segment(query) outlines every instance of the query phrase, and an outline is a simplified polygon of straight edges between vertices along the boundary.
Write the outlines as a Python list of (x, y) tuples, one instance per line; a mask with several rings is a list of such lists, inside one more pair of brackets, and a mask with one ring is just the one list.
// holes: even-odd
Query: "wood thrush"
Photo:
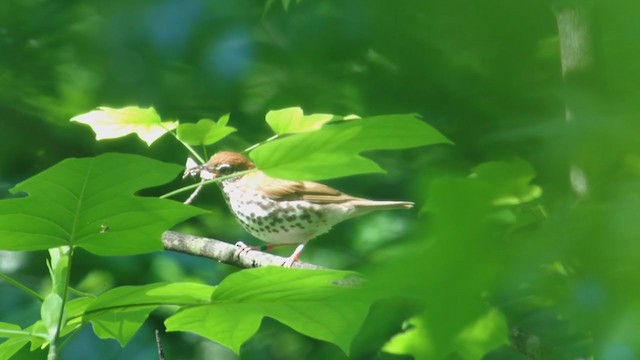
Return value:
[[(378, 210), (399, 209), (407, 209), (413, 206), (413, 202), (393, 201), (377, 201), (351, 196), (319, 183), (307, 181), (295, 181), (273, 178), (258, 170), (229, 178), (219, 183), (226, 201), (238, 221), (253, 236), (272, 245), (298, 245), (294, 252), (283, 265), (288, 268), (294, 263), (308, 241), (330, 230), (334, 225), (350, 218)], [(206, 171), (213, 177), (220, 177), (255, 168), (254, 164), (246, 157), (239, 153), (223, 151), (213, 155), (207, 163), (199, 167), (199, 172)]]

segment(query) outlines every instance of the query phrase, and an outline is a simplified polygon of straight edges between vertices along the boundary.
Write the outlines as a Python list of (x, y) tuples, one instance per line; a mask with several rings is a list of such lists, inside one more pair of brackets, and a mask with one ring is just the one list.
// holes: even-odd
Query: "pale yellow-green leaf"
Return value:
[(100, 107), (96, 110), (73, 117), (71, 121), (79, 122), (90, 126), (96, 134), (96, 140), (119, 138), (134, 133), (150, 146), (154, 142), (161, 136), (177, 127), (178, 121), (170, 121), (162, 122), (160, 117), (153, 107), (143, 108), (132, 106), (119, 108)]
[(269, 111), (266, 116), (266, 121), (276, 134), (280, 135), (313, 131), (319, 130), (324, 124), (338, 118), (331, 114), (316, 114), (304, 115), (303, 110), (299, 107), (293, 107), (282, 109)]

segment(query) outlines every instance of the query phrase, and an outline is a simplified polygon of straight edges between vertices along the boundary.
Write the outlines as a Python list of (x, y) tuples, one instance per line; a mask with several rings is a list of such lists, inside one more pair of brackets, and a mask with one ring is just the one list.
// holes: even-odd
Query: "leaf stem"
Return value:
[(204, 163), (205, 161), (203, 157), (192, 147), (188, 144), (180, 139), (175, 132), (171, 131), (169, 131), (170, 134), (184, 146), (185, 146), (190, 153), (195, 157), (197, 158), (200, 163)]
[(85, 323), (78, 327), (79, 328), (73, 330), (72, 332), (67, 335), (60, 345), (59, 344), (58, 350), (62, 350), (70, 340), (72, 340), (81, 330), (85, 328), (85, 326), (89, 323)]
[(206, 159), (208, 158), (207, 150), (205, 145), (203, 143), (202, 146), (202, 151), (204, 155), (203, 157)]
[[(50, 340), (47, 360), (57, 360), (59, 350), (57, 346), (60, 338), (60, 334), (64, 320), (64, 313), (69, 292), (72, 260), (73, 256), (74, 246), (68, 247), (61, 247), (60, 250), (61, 255), (67, 258), (66, 268), (63, 277), (64, 282), (61, 296), (62, 300), (58, 317), (54, 338)], [(60, 266), (60, 258), (55, 266)]]
[(200, 186), (205, 185), (212, 183), (217, 183), (224, 180), (238, 176), (243, 175), (250, 172), (256, 171), (256, 169), (252, 169), (240, 172), (229, 175), (220, 177), (202, 182), (195, 184), (190, 185), (177, 189), (162, 195), (158, 198), (166, 198), (184, 192), (194, 189)]
[(178, 303), (156, 302), (148, 302), (150, 303), (127, 304), (110, 306), (99, 308), (93, 309), (77, 315), (69, 317), (70, 322), (72, 320), (90, 315), (113, 310), (124, 310), (142, 307), (159, 306), (166, 306), (193, 307), (200, 306), (211, 305), (211, 302), (195, 303)]
[(27, 336), (33, 336), (47, 340), (49, 339), (48, 335), (43, 333), (39, 333), (28, 331), (22, 330), (0, 329), (0, 335), (9, 335), (14, 336), (12, 335)]
[(39, 294), (16, 280), (2, 273), (0, 273), (0, 277), (9, 283), (22, 290), (41, 302), (45, 301), (43, 297)]
[(97, 295), (90, 293), (81, 291), (71, 287), (69, 287), (69, 291), (74, 294), (77, 295), (85, 297), (97, 298)]
[(243, 152), (247, 153), (256, 148), (268, 142), (278, 139), (280, 135), (276, 134), (266, 140), (263, 141), (255, 144), (244, 150)]

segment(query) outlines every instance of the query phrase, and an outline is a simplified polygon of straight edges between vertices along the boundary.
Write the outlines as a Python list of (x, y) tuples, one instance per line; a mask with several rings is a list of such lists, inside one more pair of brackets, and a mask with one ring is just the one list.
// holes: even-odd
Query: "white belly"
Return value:
[(241, 200), (229, 200), (229, 206), (242, 226), (251, 234), (259, 239), (272, 244), (295, 244), (304, 243), (328, 231), (337, 223), (344, 219), (344, 209), (338, 206), (323, 207), (304, 201), (275, 201), (261, 198), (260, 202), (256, 202)]

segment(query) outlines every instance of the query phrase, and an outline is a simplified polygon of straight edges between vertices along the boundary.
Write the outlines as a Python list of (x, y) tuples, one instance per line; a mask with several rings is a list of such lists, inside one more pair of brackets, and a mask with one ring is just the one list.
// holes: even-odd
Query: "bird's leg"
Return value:
[(294, 262), (298, 260), (298, 257), (301, 252), (306, 244), (306, 242), (298, 245), (294, 251), (291, 256), (288, 257), (282, 265), (283, 267), (287, 268), (291, 268)]

